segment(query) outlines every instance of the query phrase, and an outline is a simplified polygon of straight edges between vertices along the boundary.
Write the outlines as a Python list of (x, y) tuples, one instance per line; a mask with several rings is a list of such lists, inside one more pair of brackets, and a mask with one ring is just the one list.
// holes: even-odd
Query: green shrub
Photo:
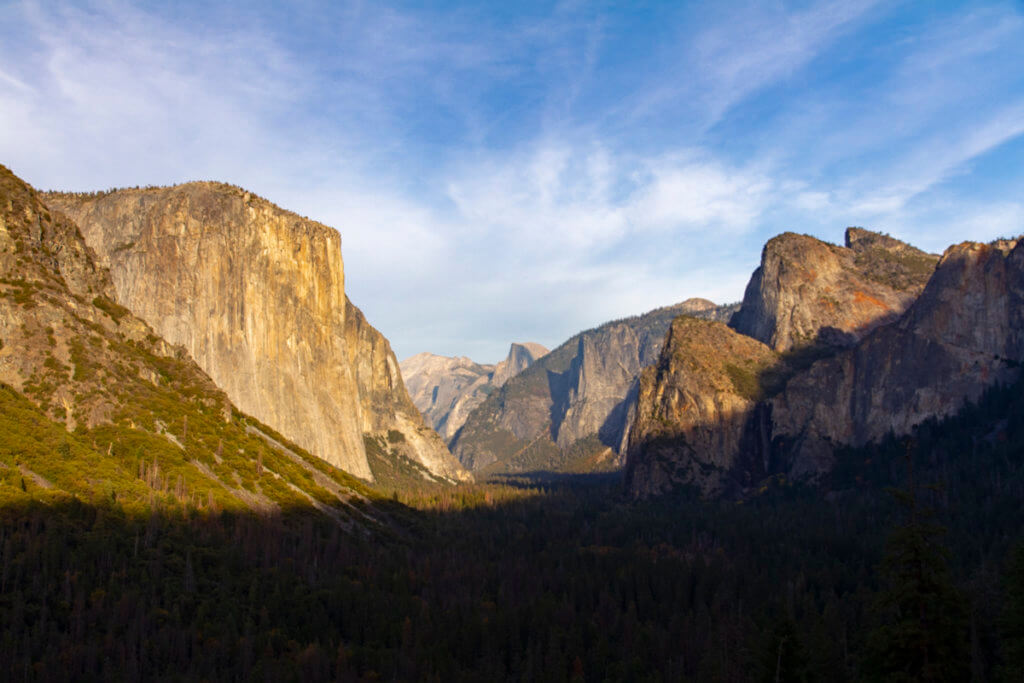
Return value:
[(119, 323), (121, 319), (130, 314), (128, 309), (112, 301), (106, 297), (101, 295), (94, 298), (92, 302), (94, 306), (106, 313), (115, 323)]

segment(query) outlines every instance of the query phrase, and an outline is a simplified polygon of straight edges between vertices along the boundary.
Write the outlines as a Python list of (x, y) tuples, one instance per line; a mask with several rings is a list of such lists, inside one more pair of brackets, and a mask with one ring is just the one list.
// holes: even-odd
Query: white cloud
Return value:
[(974, 211), (959, 215), (951, 221), (945, 232), (953, 239), (988, 241), (998, 237), (1012, 238), (1024, 235), (1024, 204), (1013, 202), (999, 202), (994, 204), (978, 207)]
[[(927, 33), (913, 38), (914, 49), (897, 71), (897, 78), (908, 81), (931, 77), (942, 79), (968, 62), (982, 56), (997, 54), (1001, 46), (1019, 40), (1019, 34), (1024, 25), (1024, 17), (993, 8), (974, 11), (966, 15), (959, 15), (952, 19), (945, 19), (932, 26)], [(897, 91), (893, 94), (897, 97), (904, 95), (906, 91)], [(975, 74), (976, 77), (984, 78), (985, 74)]]
[(744, 231), (752, 227), (768, 202), (768, 194), (772, 187), (771, 180), (747, 171), (727, 168), (720, 162), (660, 160), (648, 165), (647, 172), (649, 182), (635, 193), (628, 206), (629, 222), (644, 229), (656, 229), (664, 231), (720, 228), (727, 231)]
[(812, 212), (822, 211), (830, 208), (832, 204), (832, 198), (829, 192), (819, 191), (798, 191), (795, 194), (793, 201), (794, 206), (802, 210)]
[(942, 253), (948, 246), (964, 241), (974, 241), (987, 242), (1000, 237), (1015, 237), (1024, 235), (1024, 204), (1012, 201), (980, 202), (939, 200), (905, 208), (884, 218), (885, 229), (917, 246), (935, 253)]
[(47, 178), (46, 186), (79, 188), (195, 179), (230, 167), (233, 177), (220, 177), (235, 182), (256, 176), (251, 170), (269, 164), (259, 162), (259, 143), (270, 139), (271, 119), (287, 109), (302, 87), (301, 72), (271, 40), (246, 25), (211, 36), (183, 29), (125, 3), (111, 2), (80, 9), (71, 5), (25, 4), (23, 17), (27, 31), (38, 39), (37, 52), (17, 58), (0, 50), (0, 57), (17, 65), (19, 78), (35, 85), (33, 93), (0, 93), (0, 108), (17, 112), (18, 127), (0, 130), (0, 147), (9, 155), (29, 161), (26, 176)]
[(846, 210), (855, 215), (871, 217), (899, 211), (912, 199), (960, 173), (966, 172), (971, 161), (1010, 141), (1024, 133), (1024, 100), (1002, 107), (980, 122), (976, 119), (954, 125), (919, 142), (883, 171), (858, 178), (844, 189)]
[(695, 60), (700, 78), (706, 88), (705, 97), (713, 122), (735, 104), (762, 87), (792, 75), (830, 45), (857, 20), (877, 4), (878, 0), (836, 0), (816, 4), (801, 12), (785, 12), (780, 8), (748, 7), (746, 11), (728, 10), (721, 24), (714, 29), (703, 33), (695, 43)]
[[(332, 3), (284, 28), (271, 25), (259, 10), (211, 15), (208, 24), (194, 26), (176, 12), (163, 15), (117, 0), (78, 5), (27, 2), (22, 10), (3, 9), (6, 18), (23, 19), (25, 40), (0, 42), (0, 161), (42, 187), (91, 188), (212, 178), (242, 184), (284, 206), (336, 227), (342, 235), (348, 291), (403, 355), (428, 350), (495, 360), (513, 338), (556, 344), (584, 327), (697, 295), (722, 301), (739, 298), (765, 239), (783, 228), (832, 236), (849, 223), (881, 228), (926, 244), (1020, 231), (1021, 204), (951, 198), (948, 185), (1024, 131), (1018, 60), (1024, 19), (1001, 7), (922, 20), (907, 37), (839, 58), (844, 42), (867, 44), (859, 30), (889, 10), (878, 2), (811, 2), (800, 6), (719, 4), (658, 14), (680, 22), (664, 30), (677, 39), (646, 47), (625, 36), (614, 15), (587, 3), (497, 22), (484, 9), (400, 10), (378, 3)], [(848, 81), (816, 83), (818, 62), (857, 73)], [(770, 114), (741, 130), (746, 104)], [(615, 63), (624, 48), (631, 50), (625, 67)]]
[(715, 228), (731, 231), (748, 230), (767, 204), (771, 183), (767, 178), (744, 169), (733, 169), (711, 158), (691, 152), (646, 159), (613, 154), (606, 145), (595, 144), (576, 149), (564, 143), (541, 143), (509, 159), (474, 164), (447, 183), (448, 193), (460, 216), (468, 223), (497, 235), (513, 231), (520, 236), (529, 236), (545, 249), (601, 250), (624, 239), (654, 232), (684, 233)]

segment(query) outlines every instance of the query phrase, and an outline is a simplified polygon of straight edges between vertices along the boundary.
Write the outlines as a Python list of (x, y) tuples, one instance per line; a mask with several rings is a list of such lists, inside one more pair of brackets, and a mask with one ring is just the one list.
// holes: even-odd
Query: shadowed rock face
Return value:
[(923, 293), (899, 321), (878, 329), (851, 349), (814, 364), (807, 372), (795, 377), (772, 403), (774, 432), (788, 440), (794, 475), (812, 477), (831, 467), (833, 444), (861, 445), (881, 438), (890, 432), (903, 435), (926, 418), (950, 416), (967, 400), (976, 400), (985, 388), (997, 381), (1007, 382), (1015, 378), (1024, 353), (1024, 250), (1015, 240), (991, 244), (965, 243), (948, 248)]
[(417, 354), (401, 362), (401, 370), (413, 402), (430, 425), (448, 442), (452, 439), (465, 422), (469, 414), (495, 390), (548, 352), (542, 345), (531, 343), (513, 343), (506, 359), (495, 365), (481, 365), (465, 357), (451, 358), (428, 353)]
[[(681, 483), (697, 484), (706, 494), (753, 485), (774, 472), (810, 481), (832, 468), (834, 448), (839, 445), (862, 445), (890, 434), (903, 435), (927, 418), (950, 416), (967, 400), (975, 400), (990, 384), (1015, 380), (1024, 357), (1024, 247), (1015, 240), (989, 244), (965, 243), (948, 248), (920, 296), (896, 321), (877, 327), (853, 345), (794, 374), (781, 358), (775, 360), (723, 338), (714, 343), (699, 343), (712, 333), (684, 335), (675, 328), (656, 370), (643, 378), (628, 467), (628, 482), (634, 495), (651, 495)], [(708, 381), (710, 365), (720, 369), (745, 358), (762, 365), (752, 386), (757, 392), (773, 394), (756, 403), (738, 401), (721, 390), (721, 382)], [(804, 290), (816, 294), (821, 288), (813, 285)], [(780, 391), (778, 379), (790, 377)]]
[(724, 324), (680, 316), (672, 324), (657, 364), (643, 370), (640, 380), (637, 413), (631, 428), (626, 483), (634, 495), (651, 495), (667, 491), (681, 483), (695, 484), (706, 494), (719, 492), (730, 483), (726, 480), (738, 470), (740, 456), (747, 447), (748, 426), (759, 397), (758, 376), (779, 363), (778, 354), (756, 340), (736, 333)]
[[(385, 373), (377, 371), (390, 351), (385, 340), (367, 324), (349, 325), (354, 310), (345, 297), (339, 234), (334, 230), (281, 209), (236, 187), (215, 183), (193, 183), (167, 188), (118, 191), (97, 196), (53, 194), (45, 196), (48, 205), (71, 216), (79, 224), (86, 241), (110, 271), (118, 301), (150, 324), (164, 339), (182, 346), (238, 406), (318, 456), (358, 476), (371, 480), (362, 437), (366, 426), (382, 427), (394, 420), (393, 400), (380, 410), (375, 402), (390, 391), (404, 393), (400, 379), (388, 385)], [(419, 453), (429, 461), (443, 461), (451, 456), (439, 441)], [(414, 432), (423, 426), (416, 411), (406, 416)]]
[(707, 300), (694, 299), (629, 319), (611, 322), (575, 336), (512, 379), (473, 410), (451, 447), (464, 465), (475, 470), (511, 472), (533, 469), (566, 469), (588, 471), (620, 467), (636, 400), (637, 380), (642, 368), (656, 361), (672, 318), (684, 313), (720, 319), (729, 317), (736, 307), (720, 307)]
[(761, 265), (751, 277), (740, 309), (729, 323), (736, 331), (764, 342), (777, 351), (786, 351), (814, 344), (835, 347), (849, 347), (874, 328), (897, 319), (916, 298), (929, 278), (938, 258), (887, 236), (857, 228), (848, 228), (845, 247), (838, 247), (804, 235), (785, 233), (770, 240), (763, 249)]

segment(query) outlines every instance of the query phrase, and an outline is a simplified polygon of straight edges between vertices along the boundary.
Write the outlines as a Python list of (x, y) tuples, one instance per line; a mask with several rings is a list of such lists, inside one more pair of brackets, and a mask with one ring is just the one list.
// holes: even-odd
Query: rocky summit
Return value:
[(91, 194), (46, 194), (48, 207), (66, 214), (76, 222), (101, 265), (109, 269), (115, 301), (146, 321), (162, 337), (184, 349), (240, 409), (253, 415), (319, 457), (364, 479), (373, 479), (363, 439), (391, 430), (402, 433), (403, 454), (442, 478), (461, 479), (467, 476), (440, 439), (426, 425), (408, 398), (391, 347), (346, 298), (340, 236), (335, 230), (287, 211), (237, 187), (217, 183), (199, 182), (165, 188), (133, 189)]
[(302, 508), (345, 529), (378, 528), (383, 518), (368, 505), (371, 492), (360, 481), (314, 457), (257, 420), (239, 411), (181, 347), (166, 342), (145, 322), (115, 301), (116, 290), (107, 270), (99, 265), (74, 222), (43, 204), (36, 192), (0, 165), (0, 485), (6, 505), (13, 508), (28, 501), (44, 501), (56, 508), (71, 501), (104, 501), (115, 517), (142, 509), (177, 507), (198, 514), (215, 514), (224, 510), (264, 516)]
[(625, 445), (634, 410), (638, 378), (643, 367), (655, 363), (673, 318), (685, 314), (726, 321), (736, 306), (719, 306), (705, 299), (691, 299), (672, 306), (660, 308), (643, 315), (607, 323), (572, 337), (488, 396), (469, 416), (452, 443), (453, 452), (467, 468), (492, 472), (518, 472), (538, 470), (588, 471), (618, 469), (624, 461)]
[[(752, 338), (731, 331), (694, 328), (694, 324), (675, 324), (656, 367), (645, 372), (630, 444), (627, 480), (630, 491), (639, 496), (655, 494), (681, 484), (695, 485), (706, 494), (743, 493), (773, 474), (813, 482), (833, 467), (838, 446), (862, 446), (892, 434), (907, 434), (926, 419), (950, 416), (993, 384), (1016, 381), (1024, 356), (1024, 248), (1015, 240), (1001, 240), (990, 244), (964, 243), (949, 248), (935, 266), (926, 284), (897, 317), (890, 308), (873, 319), (857, 303), (869, 281), (887, 280), (886, 290), (872, 289), (874, 298), (901, 301), (918, 291), (916, 270), (931, 258), (892, 238), (853, 229), (847, 232), (847, 251), (800, 236), (782, 235), (765, 247), (763, 262), (752, 277), (743, 306), (730, 325), (741, 332), (750, 321), (760, 321)], [(809, 342), (827, 333), (836, 345), (809, 355), (793, 346), (795, 340)], [(825, 291), (846, 305), (835, 310), (821, 303)], [(814, 267), (797, 263), (797, 245), (802, 245)], [(822, 263), (854, 265), (856, 272), (820, 267)], [(761, 315), (767, 310), (787, 312), (783, 316)], [(870, 255), (857, 265), (858, 254)]]
[(846, 247), (839, 247), (805, 235), (785, 233), (770, 240), (763, 249), (761, 263), (749, 281), (741, 307), (729, 323), (736, 331), (759, 340), (778, 351), (786, 351), (806, 346), (848, 347), (877, 326), (895, 320), (919, 295), (939, 258), (890, 237), (858, 228), (846, 230)]
[(400, 368), (413, 402), (427, 421), (449, 443), (465, 422), (470, 412), (483, 402), (488, 395), (548, 353), (548, 349), (538, 343), (512, 343), (506, 359), (494, 365), (481, 365), (465, 357), (447, 357), (424, 352), (401, 361)]
[(927, 418), (951, 416), (967, 401), (975, 401), (986, 387), (1015, 380), (1024, 355), (1024, 250), (1017, 240), (989, 244), (963, 243), (947, 249), (923, 293), (899, 320), (876, 330), (852, 348), (813, 364), (807, 371), (794, 377), (772, 402), (772, 425), (776, 440), (795, 476), (813, 476), (831, 467), (835, 445), (862, 445), (890, 434), (905, 434)]

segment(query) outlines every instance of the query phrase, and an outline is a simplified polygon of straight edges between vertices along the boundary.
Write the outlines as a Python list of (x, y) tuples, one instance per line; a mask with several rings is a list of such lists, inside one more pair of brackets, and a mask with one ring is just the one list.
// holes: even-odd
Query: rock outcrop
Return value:
[[(886, 324), (875, 321), (872, 329), (849, 348), (838, 350), (803, 369), (746, 348), (737, 356), (759, 359), (749, 387), (762, 397), (758, 402), (723, 401), (722, 382), (707, 381), (707, 367), (738, 366), (735, 341), (717, 340), (722, 352), (714, 354), (714, 345), (682, 340), (706, 338), (710, 333), (684, 335), (675, 328), (657, 369), (643, 383), (628, 465), (629, 488), (636, 495), (650, 495), (679, 484), (695, 484), (705, 493), (740, 492), (774, 473), (813, 482), (833, 466), (836, 446), (861, 446), (891, 434), (903, 435), (928, 418), (949, 416), (994, 383), (1015, 381), (1024, 358), (1024, 247), (1015, 240), (989, 244), (965, 243), (948, 248), (922, 292), (899, 318)], [(908, 248), (900, 242), (893, 245), (870, 233), (850, 231), (847, 242), (888, 250)], [(816, 301), (824, 286), (810, 278), (800, 290)], [(803, 306), (798, 296), (788, 310), (805, 312), (815, 308)], [(864, 329), (850, 326), (845, 331), (860, 335)], [(713, 396), (718, 403), (696, 407)]]
[[(387, 339), (368, 323), (362, 312), (348, 300), (345, 321), (345, 338), (349, 364), (354, 373), (362, 416), (362, 433), (366, 435), (384, 435), (399, 454), (421, 465), (434, 475), (454, 481), (467, 481), (472, 478), (456, 461), (436, 431), (424, 424), (423, 417), (412, 401), (405, 387), (399, 365)], [(395, 438), (394, 431), (401, 433), (401, 438)]]
[(754, 273), (747, 287), (742, 306), (729, 323), (736, 331), (764, 342), (777, 351), (787, 351), (808, 346), (849, 347), (877, 326), (893, 321), (901, 315), (920, 293), (931, 274), (938, 258), (890, 237), (858, 228), (846, 230), (846, 247), (838, 247), (805, 235), (785, 233), (770, 240), (764, 247), (761, 264)]
[(361, 478), (372, 479), (362, 439), (367, 426), (400, 430), (423, 449), (417, 454), (430, 462), (447, 462), (446, 471), (460, 471), (440, 441), (418, 439), (422, 422), (415, 412), (396, 422), (394, 406), (403, 399), (381, 400), (390, 392), (404, 393), (401, 380), (388, 382), (386, 340), (364, 322), (352, 326), (353, 311), (346, 300), (339, 234), (335, 230), (283, 210), (237, 187), (201, 181), (168, 188), (117, 191), (92, 195), (48, 194), (46, 204), (73, 217), (101, 264), (110, 270), (117, 302), (134, 312), (171, 343), (182, 345), (236, 405), (321, 458)]
[[(123, 343), (130, 340), (147, 346), (151, 352), (173, 353), (168, 346), (149, 340), (149, 328), (112, 302), (113, 288), (107, 273), (98, 266), (72, 220), (47, 210), (34, 191), (4, 167), (0, 166), (0, 381), (33, 399), (50, 418), (63, 423), (70, 429), (79, 425), (90, 427), (108, 420), (119, 402), (104, 381), (117, 376), (126, 363), (108, 342), (108, 338)], [(146, 371), (130, 366), (133, 373)]]
[(288, 442), (254, 419), (240, 412), (182, 348), (169, 343), (129, 310), (115, 302), (116, 287), (72, 220), (42, 203), (40, 195), (0, 165), (0, 399), (5, 426), (0, 432), (0, 471), (19, 469), (23, 480), (20, 487), (7, 486), (8, 504), (15, 500), (66, 503), (69, 499), (113, 502), (120, 510), (148, 504), (155, 510), (210, 511), (230, 510), (272, 516), (296, 510), (320, 513), (346, 530), (375, 528), (380, 521), (363, 484)]
[(549, 352), (547, 348), (539, 344), (528, 342), (524, 343), (512, 343), (507, 358), (496, 365), (490, 383), (495, 388), (503, 386), (508, 380), (519, 374)]
[(447, 441), (453, 439), (472, 411), (485, 400), (487, 396), (511, 378), (520, 373), (549, 351), (541, 345), (534, 343), (513, 343), (506, 359), (495, 365), (478, 364), (465, 357), (447, 357), (423, 352), (401, 362), (400, 367), (413, 402), (430, 425)]
[(1015, 379), (1024, 360), (1024, 248), (1015, 240), (989, 244), (965, 243), (948, 248), (923, 293), (898, 322), (879, 328), (850, 350), (820, 361), (792, 379), (781, 394), (771, 401), (773, 432), (785, 447), (793, 475), (812, 478), (831, 467), (833, 447), (838, 444), (859, 446), (890, 434), (905, 434), (927, 418), (950, 416), (966, 402), (976, 400), (985, 388), (998, 381), (1006, 383)]
[(589, 471), (621, 467), (636, 399), (637, 380), (643, 367), (655, 363), (672, 319), (683, 313), (712, 319), (730, 316), (736, 307), (720, 307), (704, 299), (694, 299), (628, 319), (614, 321), (575, 336), (513, 378), (474, 409), (452, 443), (453, 451), (464, 465), (472, 469), (493, 472), (515, 472), (535, 469)]
[(694, 484), (706, 495), (721, 491), (733, 485), (729, 478), (740, 472), (749, 480), (765, 473), (768, 463), (740, 461), (742, 456), (763, 450), (751, 446), (762, 437), (754, 428), (756, 421), (751, 419), (762, 393), (763, 376), (780, 364), (779, 355), (757, 340), (738, 334), (722, 323), (681, 316), (673, 322), (656, 365), (646, 368), (641, 374), (636, 418), (631, 426), (626, 484), (635, 495), (651, 495), (667, 491), (682, 483)]

